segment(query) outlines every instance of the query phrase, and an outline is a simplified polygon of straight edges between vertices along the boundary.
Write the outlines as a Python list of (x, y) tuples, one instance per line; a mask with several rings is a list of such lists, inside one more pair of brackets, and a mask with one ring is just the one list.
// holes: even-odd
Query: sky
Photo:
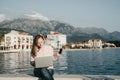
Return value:
[(20, 17), (24, 18), (27, 17), (36, 19), (37, 18), (41, 18), (45, 20), (57, 20), (65, 22), (70, 24), (76, 27), (81, 27), (83, 28), (88, 27), (92, 27), (103, 28), (110, 32), (116, 31), (120, 31), (120, 0), (0, 0), (0, 22), (7, 19), (22, 18)]

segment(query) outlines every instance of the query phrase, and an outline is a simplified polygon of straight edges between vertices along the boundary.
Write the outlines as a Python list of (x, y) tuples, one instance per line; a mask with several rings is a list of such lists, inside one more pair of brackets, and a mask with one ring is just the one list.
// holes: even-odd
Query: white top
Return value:
[[(37, 53), (37, 54), (35, 58), (34, 59), (31, 55), (31, 61), (34, 61), (36, 57), (43, 57), (46, 56), (52, 56), (53, 58), (53, 48), (51, 46), (45, 45), (41, 48), (43, 49), (40, 49)], [(48, 69), (53, 69), (53, 66), (49, 66), (51, 67), (48, 67)]]

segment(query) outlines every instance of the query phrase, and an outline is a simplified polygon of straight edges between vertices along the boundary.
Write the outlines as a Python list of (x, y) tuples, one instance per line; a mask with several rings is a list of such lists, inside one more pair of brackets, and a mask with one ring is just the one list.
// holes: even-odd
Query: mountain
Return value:
[(2, 28), (6, 28), (13, 29), (22, 30), (34, 35), (38, 34), (47, 33), (52, 30), (54, 30), (53, 26), (51, 25), (52, 24), (46, 21), (39, 20), (25, 19), (16, 19), (8, 22), (4, 22), (0, 24), (1, 29)]
[(115, 31), (111, 33), (109, 33), (109, 38), (110, 36), (111, 41), (120, 40), (120, 32), (116, 31)]
[(16, 19), (8, 22), (4, 22), (0, 23), (0, 28), (1, 28), (16, 29), (25, 31), (33, 35), (40, 34), (49, 34), (50, 31), (58, 31), (65, 34), (69, 35), (70, 32), (70, 34), (74, 31), (74, 27), (68, 24), (58, 21), (53, 20), (49, 21), (38, 20), (28, 19)]
[(53, 25), (51, 26), (54, 26), (54, 31), (56, 31), (60, 32), (64, 34), (67, 34), (69, 36), (73, 33), (75, 32), (75, 28), (69, 24), (62, 22), (53, 20), (49, 22)]
[(19, 30), (27, 32), (34, 36), (38, 34), (49, 34), (51, 30), (52, 31), (57, 31), (67, 35), (67, 38), (68, 42), (72, 42), (87, 41), (90, 39), (102, 39), (104, 41), (116, 40), (120, 40), (120, 32), (114, 32), (110, 33), (106, 30), (102, 28), (94, 28), (96, 27), (88, 28), (77, 28), (67, 23), (55, 20), (48, 20), (32, 19), (24, 18), (21, 18), (12, 20), (6, 21), (4, 21), (0, 23), (0, 30), (4, 32), (0, 32), (1, 33), (5, 34), (4, 30), (5, 31), (8, 30), (7, 33), (10, 30), (15, 29), (13, 30), (18, 30), (19, 32)]
[(0, 14), (0, 23), (7, 20), (11, 20), (4, 14)]
[(29, 14), (25, 14), (25, 16), (26, 18), (36, 20), (37, 19), (38, 20), (49, 21), (49, 18), (45, 16), (43, 16), (43, 15), (39, 13), (34, 11), (35, 12), (33, 12)]
[(88, 34), (92, 34), (96, 33), (102, 36), (106, 35), (107, 33), (108, 35), (108, 31), (104, 30), (106, 29), (93, 27), (88, 27), (86, 28), (81, 28), (81, 30)]

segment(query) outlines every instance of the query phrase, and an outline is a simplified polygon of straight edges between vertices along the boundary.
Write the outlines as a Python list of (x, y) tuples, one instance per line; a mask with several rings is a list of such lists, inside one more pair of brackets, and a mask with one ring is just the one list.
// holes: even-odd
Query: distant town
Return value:
[[(116, 45), (112, 43), (103, 42), (102, 40), (98, 39), (92, 39), (85, 42), (81, 42), (67, 43), (67, 39), (66, 35), (67, 36), (66, 34), (61, 34), (63, 33), (51, 31), (49, 35), (48, 33), (46, 36), (47, 37), (45, 43), (45, 44), (50, 45), (55, 49), (63, 48), (66, 49), (98, 49), (107, 48), (114, 47), (115, 49)], [(25, 50), (30, 51), (32, 46), (33, 40), (34, 37), (25, 32), (16, 31), (14, 30), (10, 30), (12, 31), (4, 35), (4, 39), (0, 42), (0, 51), (18, 51)]]

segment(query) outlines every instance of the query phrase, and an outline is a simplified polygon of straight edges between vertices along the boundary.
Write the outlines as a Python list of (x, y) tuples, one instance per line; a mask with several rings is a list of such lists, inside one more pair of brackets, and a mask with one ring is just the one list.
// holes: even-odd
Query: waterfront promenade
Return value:
[[(120, 76), (108, 75), (61, 75), (55, 74), (54, 76), (55, 80), (120, 80)], [(21, 74), (17, 73), (19, 74), (0, 74), (0, 80), (41, 80), (39, 79), (38, 78), (33, 76), (34, 75)]]

